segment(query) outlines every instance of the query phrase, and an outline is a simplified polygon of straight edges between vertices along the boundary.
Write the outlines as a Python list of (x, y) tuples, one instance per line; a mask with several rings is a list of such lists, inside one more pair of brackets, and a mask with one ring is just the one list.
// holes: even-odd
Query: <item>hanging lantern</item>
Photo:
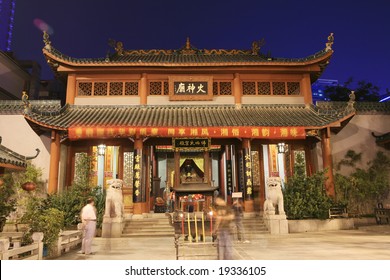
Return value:
[(22, 189), (29, 192), (30, 191), (32, 191), (36, 189), (36, 184), (33, 182), (24, 182), (26, 183), (22, 184)]

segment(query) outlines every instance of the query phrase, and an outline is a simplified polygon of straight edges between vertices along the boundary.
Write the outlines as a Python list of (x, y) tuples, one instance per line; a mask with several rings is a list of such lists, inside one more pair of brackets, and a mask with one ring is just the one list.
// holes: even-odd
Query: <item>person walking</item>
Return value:
[(84, 232), (83, 233), (82, 246), (81, 251), (78, 252), (86, 255), (93, 254), (91, 250), (92, 245), (92, 241), (95, 235), (96, 227), (96, 212), (95, 203), (93, 198), (88, 198), (87, 200), (87, 204), (82, 208), (81, 213), (82, 227)]
[(217, 212), (215, 230), (217, 234), (218, 242), (218, 258), (221, 260), (232, 260), (232, 249), (233, 244), (232, 243), (231, 222), (233, 221), (234, 217), (233, 213), (231, 213), (231, 210), (223, 199), (218, 197), (215, 201), (216, 208)]
[(249, 241), (245, 239), (245, 233), (243, 225), (243, 220), (242, 222), (243, 216), (243, 207), (240, 199), (236, 198), (233, 203), (233, 207), (232, 205), (234, 215), (234, 219), (235, 225), (237, 232), (237, 238), (239, 242), (248, 243), (249, 243)]

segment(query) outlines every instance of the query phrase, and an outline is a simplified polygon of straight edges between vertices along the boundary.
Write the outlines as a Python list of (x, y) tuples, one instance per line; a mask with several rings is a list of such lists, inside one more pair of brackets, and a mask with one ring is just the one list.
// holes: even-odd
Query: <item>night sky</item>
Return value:
[(179, 49), (185, 44), (186, 36), (190, 37), (192, 45), (198, 48), (249, 49), (253, 40), (265, 39), (266, 44), (262, 49), (263, 54), (270, 51), (273, 57), (305, 57), (323, 49), (329, 33), (333, 31), (335, 38), (333, 48), (335, 52), (328, 67), (321, 78), (334, 79), (344, 82), (351, 76), (356, 80), (365, 80), (373, 83), (381, 88), (381, 94), (385, 94), (385, 89), (390, 87), (390, 1), (382, 0), (365, 1), (335, 0), (324, 1), (302, 0), (289, 1), (277, 0), (268, 1), (256, 0), (201, 0), (191, 1), (169, 0), (140, 1), (128, 0), (68, 0), (64, 1), (42, 0), (16, 0), (16, 9), (12, 48), (18, 59), (29, 59), (38, 61), (42, 67), (42, 79), (50, 79), (53, 75), (42, 55), (42, 33), (34, 23), (34, 19), (41, 19), (51, 27), (53, 32), (50, 38), (52, 45), (64, 54), (74, 57), (104, 57), (108, 50), (113, 51), (107, 44), (110, 38), (123, 42), (125, 49)]

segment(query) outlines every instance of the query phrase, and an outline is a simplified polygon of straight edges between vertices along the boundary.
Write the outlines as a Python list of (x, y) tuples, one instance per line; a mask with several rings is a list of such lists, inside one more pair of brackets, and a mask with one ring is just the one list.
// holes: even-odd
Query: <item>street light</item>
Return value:
[(100, 156), (104, 156), (105, 154), (106, 146), (105, 144), (101, 144), (97, 146), (98, 150), (98, 155)]

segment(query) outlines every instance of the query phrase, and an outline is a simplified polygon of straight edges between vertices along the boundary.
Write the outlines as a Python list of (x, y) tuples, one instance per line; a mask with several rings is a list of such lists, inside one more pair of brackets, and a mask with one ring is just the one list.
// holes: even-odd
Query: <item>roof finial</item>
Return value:
[(354, 112), (355, 110), (354, 106), (356, 97), (354, 91), (350, 91), (352, 92), (349, 95), (349, 99), (346, 109), (346, 111), (350, 112)]
[(187, 50), (191, 49), (190, 37), (187, 37), (186, 42), (186, 48)]
[(332, 46), (334, 42), (334, 33), (330, 33), (330, 34), (327, 39), (329, 40), (327, 41), (325, 51), (327, 51), (332, 50)]
[(22, 94), (22, 101), (24, 104), (24, 112), (25, 114), (29, 113), (31, 109), (31, 105), (28, 99), (29, 97), (26, 91), (23, 91)]
[(252, 55), (259, 55), (259, 54), (261, 47), (265, 45), (265, 39), (263, 38), (260, 40), (256, 40), (252, 42)]
[(49, 34), (45, 31), (43, 31), (43, 41), (45, 45), (46, 50), (47, 49), (50, 49), (51, 47), (51, 41), (49, 39)]

